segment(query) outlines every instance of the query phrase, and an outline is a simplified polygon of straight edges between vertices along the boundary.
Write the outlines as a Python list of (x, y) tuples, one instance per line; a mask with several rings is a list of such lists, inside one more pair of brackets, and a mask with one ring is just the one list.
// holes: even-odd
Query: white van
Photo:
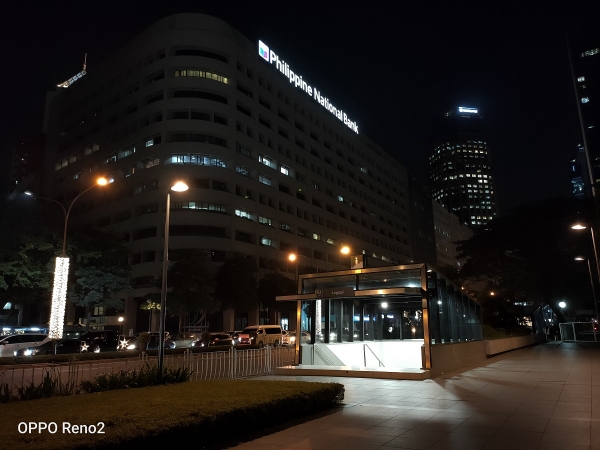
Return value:
[(259, 347), (263, 347), (269, 345), (275, 347), (279, 347), (282, 343), (282, 339), (283, 339), (281, 326), (277, 325), (256, 325), (247, 327), (239, 334), (239, 343), (243, 345), (256, 345)]
[(14, 334), (0, 339), (0, 357), (9, 357), (14, 356), (19, 349), (36, 347), (46, 343), (46, 342), (51, 341), (47, 334), (31, 333), (23, 333), (21, 334)]

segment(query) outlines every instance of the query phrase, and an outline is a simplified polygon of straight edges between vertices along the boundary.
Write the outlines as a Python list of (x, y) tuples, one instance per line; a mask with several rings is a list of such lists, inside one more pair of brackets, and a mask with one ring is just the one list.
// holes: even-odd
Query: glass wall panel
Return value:
[(355, 288), (356, 280), (356, 275), (352, 274), (353, 275), (348, 275), (332, 277), (320, 277), (303, 279), (302, 294), (314, 294), (316, 289), (323, 288), (331, 289), (338, 288)]
[(409, 270), (371, 273), (358, 274), (358, 290), (380, 289), (402, 287), (412, 287), (421, 288), (421, 269), (407, 269)]
[(461, 292), (457, 290), (455, 293), (457, 309), (457, 317), (459, 337), (459, 341), (466, 341), (465, 322), (465, 315), (464, 311), (463, 298)]
[(440, 324), (441, 301), (439, 295), (437, 274), (433, 273), (428, 274), (428, 302), (430, 326), (429, 326), (431, 337), (431, 344), (436, 344), (441, 343), (441, 322)]

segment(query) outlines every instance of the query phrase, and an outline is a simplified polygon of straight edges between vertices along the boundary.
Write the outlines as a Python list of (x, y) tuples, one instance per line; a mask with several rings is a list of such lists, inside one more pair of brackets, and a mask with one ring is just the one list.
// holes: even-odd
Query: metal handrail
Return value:
[(369, 344), (363, 344), (364, 363), (365, 367), (367, 367), (366, 356), (366, 349), (368, 348), (373, 356), (376, 358), (379, 363), (379, 367), (385, 367), (383, 363), (377, 356), (373, 351), (368, 345)]

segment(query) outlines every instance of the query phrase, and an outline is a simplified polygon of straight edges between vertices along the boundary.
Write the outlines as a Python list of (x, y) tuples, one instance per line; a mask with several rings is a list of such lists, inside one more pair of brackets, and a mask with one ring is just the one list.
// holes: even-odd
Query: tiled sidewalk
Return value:
[(301, 381), (335, 381), (345, 385), (345, 402), (343, 408), (322, 417), (312, 418), (279, 431), (266, 432), (263, 436), (229, 448), (258, 450), (307, 449), (338, 449), (342, 450), (401, 449), (468, 450), (482, 449), (600, 450), (600, 346), (556, 342), (530, 347), (493, 358), (467, 371), (451, 373), (432, 380), (418, 381), (320, 377), (265, 377), (269, 379), (295, 379)]

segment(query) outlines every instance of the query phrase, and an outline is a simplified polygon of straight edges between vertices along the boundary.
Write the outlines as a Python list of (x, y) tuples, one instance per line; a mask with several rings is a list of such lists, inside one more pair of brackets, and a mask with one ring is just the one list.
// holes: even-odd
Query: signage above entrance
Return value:
[(358, 135), (358, 126), (356, 122), (350, 120), (345, 112), (332, 104), (327, 97), (322, 96), (320, 91), (315, 87), (308, 85), (301, 76), (294, 72), (286, 62), (280, 59), (276, 53), (272, 50), (263, 42), (259, 40), (258, 52), (261, 57), (270, 64), (274, 64), (279, 71), (288, 78), (290, 83), (293, 83), (295, 87), (300, 89), (310, 96), (322, 106)]
[(355, 292), (353, 288), (345, 287), (340, 288), (335, 288), (315, 289), (315, 298), (332, 298), (351, 297), (355, 296), (354, 292)]

